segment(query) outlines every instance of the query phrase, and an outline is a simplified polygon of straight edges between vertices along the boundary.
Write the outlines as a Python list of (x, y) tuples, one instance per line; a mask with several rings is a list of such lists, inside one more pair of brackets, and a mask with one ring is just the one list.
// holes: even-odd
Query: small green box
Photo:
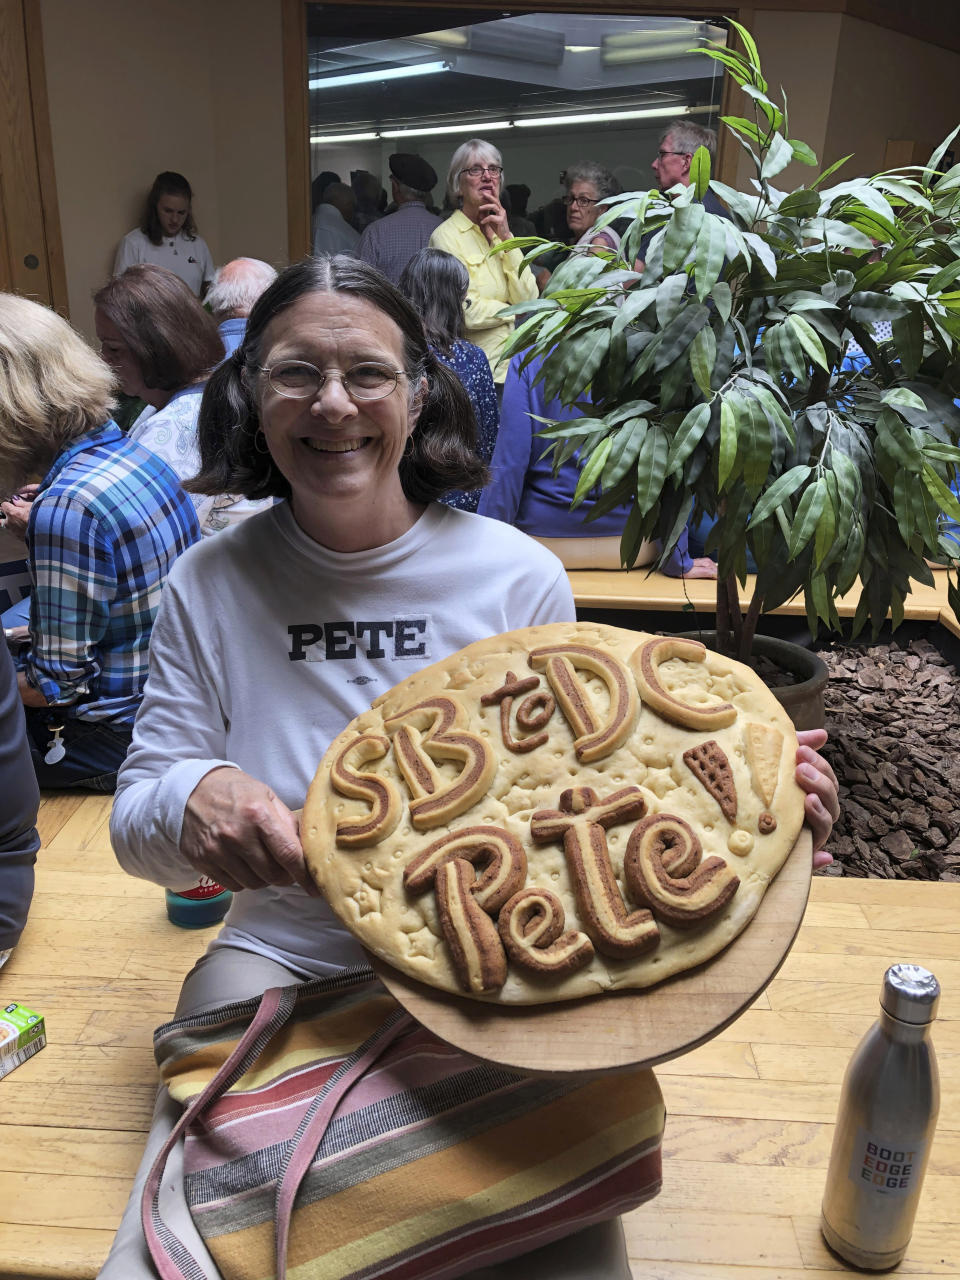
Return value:
[(46, 1045), (45, 1025), (43, 1016), (17, 1003), (12, 1003), (0, 1009), (0, 1079), (30, 1058)]

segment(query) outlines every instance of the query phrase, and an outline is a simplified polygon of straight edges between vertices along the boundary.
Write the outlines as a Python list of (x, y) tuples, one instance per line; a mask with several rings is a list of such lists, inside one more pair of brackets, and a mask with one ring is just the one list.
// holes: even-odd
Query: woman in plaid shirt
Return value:
[(0, 294), (0, 494), (13, 495), (28, 481), (39, 480), (24, 529), (31, 586), (30, 625), (6, 633), (17, 654), (19, 694), (25, 706), (31, 752), (40, 786), (113, 791), (145, 685), (150, 635), (164, 581), (177, 556), (200, 537), (194, 507), (169, 464), (124, 436), (110, 417), (114, 385), (110, 370), (60, 315), (23, 298)]

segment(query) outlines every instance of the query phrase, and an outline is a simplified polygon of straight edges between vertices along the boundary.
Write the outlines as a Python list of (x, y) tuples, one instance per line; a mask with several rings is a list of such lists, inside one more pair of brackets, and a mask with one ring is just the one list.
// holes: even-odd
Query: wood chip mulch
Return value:
[(831, 671), (825, 695), (826, 725), (830, 738), (824, 751), (840, 782), (841, 817), (827, 846), (836, 861), (819, 874), (861, 877), (960, 881), (960, 676), (954, 666), (927, 640), (919, 638), (902, 645), (894, 640), (878, 645), (831, 645), (817, 650)]

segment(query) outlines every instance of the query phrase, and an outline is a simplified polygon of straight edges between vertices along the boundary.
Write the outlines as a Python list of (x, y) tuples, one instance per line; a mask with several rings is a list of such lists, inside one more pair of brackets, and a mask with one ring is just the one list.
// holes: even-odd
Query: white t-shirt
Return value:
[[(111, 829), (117, 857), (127, 871), (176, 890), (195, 879), (178, 847), (185, 803), (204, 774), (229, 762), (270, 785), (291, 809), (300, 808), (325, 748), (353, 717), (405, 677), (480, 638), (529, 625), (574, 619), (574, 603), (564, 568), (556, 557), (510, 525), (432, 503), (412, 529), (387, 546), (356, 553), (336, 553), (317, 544), (299, 528), (286, 502), (196, 546), (180, 557), (166, 582), (151, 640), (150, 674), (114, 802)], [(270, 956), (308, 977), (362, 961), (360, 949), (322, 903), (293, 886), (237, 893), (215, 946), (231, 945)]]
[(154, 245), (142, 230), (137, 228), (126, 235), (120, 243), (116, 256), (113, 274), (117, 276), (130, 266), (143, 263), (151, 263), (168, 269), (184, 281), (196, 295), (200, 295), (203, 285), (211, 283), (214, 276), (214, 265), (206, 242), (200, 237), (189, 238), (181, 231), (174, 237), (164, 236), (159, 245)]

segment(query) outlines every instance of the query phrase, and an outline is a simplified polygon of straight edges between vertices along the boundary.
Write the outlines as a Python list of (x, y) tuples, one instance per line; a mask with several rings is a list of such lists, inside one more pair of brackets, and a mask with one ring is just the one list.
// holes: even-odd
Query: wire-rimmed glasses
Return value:
[(329, 380), (339, 380), (347, 394), (354, 400), (375, 400), (384, 398), (393, 392), (404, 372), (375, 362), (362, 362), (341, 373), (325, 373), (306, 361), (285, 360), (259, 369), (275, 392), (284, 397), (294, 399), (315, 399)]
[(501, 177), (503, 170), (502, 166), (494, 164), (488, 165), (475, 164), (461, 169), (460, 174), (465, 174), (475, 179), (480, 178), (487, 174), (495, 178)]

